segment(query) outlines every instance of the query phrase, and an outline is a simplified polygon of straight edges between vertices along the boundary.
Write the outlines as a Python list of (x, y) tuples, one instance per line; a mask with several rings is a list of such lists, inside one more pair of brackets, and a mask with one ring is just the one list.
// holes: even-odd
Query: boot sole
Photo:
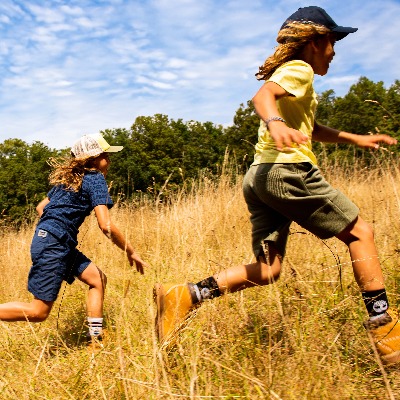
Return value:
[(163, 329), (161, 321), (162, 321), (162, 317), (164, 313), (164, 308), (165, 290), (162, 284), (157, 283), (154, 285), (153, 292), (153, 297), (156, 304), (157, 312), (155, 322), (155, 329), (157, 337), (160, 343), (163, 341)]
[(381, 357), (382, 362), (386, 365), (400, 362), (400, 351), (397, 351), (395, 352), (388, 355), (382, 356)]

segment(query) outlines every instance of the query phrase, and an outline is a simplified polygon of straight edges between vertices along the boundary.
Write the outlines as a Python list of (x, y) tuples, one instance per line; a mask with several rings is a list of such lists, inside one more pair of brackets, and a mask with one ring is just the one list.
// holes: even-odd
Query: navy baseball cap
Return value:
[(300, 8), (287, 19), (283, 24), (281, 28), (282, 29), (286, 27), (288, 23), (292, 22), (309, 23), (313, 23), (324, 26), (336, 34), (338, 40), (340, 40), (347, 36), (350, 33), (356, 32), (359, 29), (357, 28), (338, 26), (328, 14), (325, 10), (319, 7), (315, 6), (309, 6)]

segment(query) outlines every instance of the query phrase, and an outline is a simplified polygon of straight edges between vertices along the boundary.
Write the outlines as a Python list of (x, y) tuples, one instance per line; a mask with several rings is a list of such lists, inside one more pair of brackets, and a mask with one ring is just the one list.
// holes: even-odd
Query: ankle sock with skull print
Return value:
[(210, 299), (221, 296), (221, 292), (220, 291), (217, 283), (214, 277), (211, 276), (195, 284), (190, 284), (189, 286), (192, 298), (193, 304), (201, 302), (205, 300)]
[(370, 320), (378, 319), (384, 315), (385, 315), (387, 310), (389, 306), (387, 295), (385, 289), (378, 289), (380, 290), (362, 292), (362, 296), (370, 318)]

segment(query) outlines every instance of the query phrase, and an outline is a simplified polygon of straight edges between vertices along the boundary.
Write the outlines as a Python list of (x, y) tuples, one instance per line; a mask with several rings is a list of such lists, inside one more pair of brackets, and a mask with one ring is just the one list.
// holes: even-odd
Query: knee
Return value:
[(50, 310), (38, 308), (35, 308), (31, 310), (27, 316), (28, 320), (31, 322), (41, 322), (45, 321), (48, 317), (50, 312)]
[(277, 262), (269, 264), (262, 260), (258, 260), (259, 266), (259, 268), (261, 272), (261, 277), (260, 284), (263, 285), (267, 285), (275, 282), (280, 278), (281, 270), (281, 262), (277, 263)]
[(100, 289), (105, 290), (105, 289), (107, 285), (107, 277), (99, 268), (98, 271), (99, 273), (97, 278), (92, 286), (97, 288)]
[(357, 220), (337, 236), (338, 238), (348, 245), (356, 241), (374, 241), (374, 232), (372, 226), (371, 226), (361, 218), (357, 218)]
[(46, 320), (48, 316), (48, 314), (37, 314), (35, 315), (30, 318), (29, 317), (29, 321), (34, 322), (42, 322)]
[(356, 238), (356, 240), (374, 240), (374, 232), (372, 226), (368, 224), (368, 223), (361, 219), (359, 219), (356, 224), (355, 224), (352, 232), (353, 234)]

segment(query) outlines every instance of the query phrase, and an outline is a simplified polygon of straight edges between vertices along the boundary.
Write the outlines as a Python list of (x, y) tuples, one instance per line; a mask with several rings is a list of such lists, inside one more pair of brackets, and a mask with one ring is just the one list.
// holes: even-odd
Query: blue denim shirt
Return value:
[(36, 229), (42, 229), (49, 232), (61, 240), (71, 240), (77, 243), (77, 237), (80, 227), (84, 220), (97, 205), (105, 205), (109, 208), (113, 207), (113, 202), (109, 194), (107, 184), (102, 173), (95, 171), (87, 171), (84, 176), (81, 189), (77, 192), (67, 190), (61, 185), (54, 186), (47, 194), (50, 201), (45, 207)]

